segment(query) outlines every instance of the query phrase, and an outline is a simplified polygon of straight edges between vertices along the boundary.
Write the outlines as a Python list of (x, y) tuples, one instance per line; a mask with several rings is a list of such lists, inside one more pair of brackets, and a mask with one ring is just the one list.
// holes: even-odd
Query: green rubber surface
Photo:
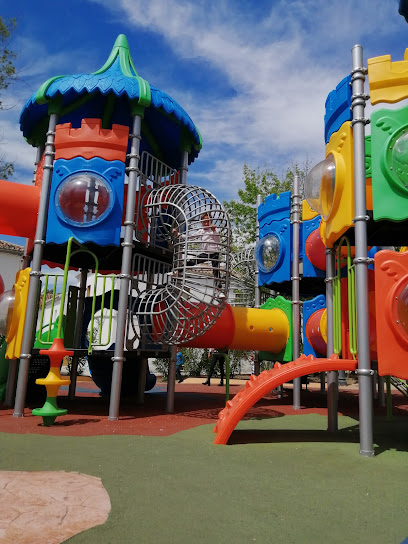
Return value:
[(364, 458), (359, 455), (358, 428), (355, 419), (339, 416), (340, 431), (334, 437), (326, 432), (327, 418), (316, 413), (270, 419), (241, 421), (231, 439), (235, 444), (224, 446), (213, 446), (213, 425), (206, 425), (165, 437), (127, 436), (53, 437), (41, 435), (1, 434), (1, 470), (58, 470), (75, 471), (100, 477), (110, 496), (112, 508), (107, 523), (84, 532), (66, 541), (73, 544), (136, 543), (297, 543), (341, 543), (400, 544), (408, 535), (407, 496), (408, 456), (408, 418), (375, 419), (375, 458)]

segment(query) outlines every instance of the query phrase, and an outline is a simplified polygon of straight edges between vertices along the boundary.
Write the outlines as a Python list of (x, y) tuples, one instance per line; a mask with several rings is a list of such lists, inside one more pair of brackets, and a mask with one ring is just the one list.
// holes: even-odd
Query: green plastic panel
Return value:
[(371, 137), (372, 171), (373, 210), (373, 220), (389, 219), (397, 222), (408, 219), (408, 106), (397, 110), (380, 109), (371, 115)]
[(293, 341), (292, 334), (293, 330), (292, 321), (292, 304), (290, 300), (287, 300), (281, 296), (277, 296), (276, 298), (268, 298), (266, 302), (261, 307), (261, 309), (279, 309), (284, 312), (288, 319), (290, 328), (288, 341), (285, 348), (279, 353), (273, 353), (262, 351), (259, 352), (259, 359), (262, 361), (288, 362), (293, 360)]
[(366, 178), (371, 178), (372, 176), (372, 164), (371, 143), (371, 137), (370, 135), (365, 137), (365, 164)]

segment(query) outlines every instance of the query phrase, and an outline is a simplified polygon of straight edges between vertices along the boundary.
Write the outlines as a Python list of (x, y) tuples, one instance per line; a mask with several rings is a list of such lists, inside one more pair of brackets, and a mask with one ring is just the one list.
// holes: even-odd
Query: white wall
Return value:
[(21, 269), (22, 256), (14, 252), (10, 252), (0, 249), (0, 274), (4, 280), (5, 290), (11, 290), (15, 282), (15, 278), (17, 271)]

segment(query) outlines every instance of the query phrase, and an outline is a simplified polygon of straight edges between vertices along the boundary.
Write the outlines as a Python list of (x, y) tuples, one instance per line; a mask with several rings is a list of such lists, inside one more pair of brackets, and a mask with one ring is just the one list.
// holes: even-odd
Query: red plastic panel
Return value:
[(227, 406), (219, 413), (219, 419), (213, 431), (217, 434), (213, 444), (227, 444), (229, 438), (238, 423), (249, 409), (260, 399), (273, 389), (286, 382), (305, 375), (317, 372), (344, 370), (352, 371), (356, 369), (357, 364), (356, 360), (339, 359), (334, 355), (328, 359), (317, 359), (310, 355), (307, 357), (303, 355), (295, 361), (282, 365), (276, 362), (274, 370), (264, 371), (258, 376), (252, 375), (246, 385), (232, 400), (227, 402)]
[(375, 255), (375, 278), (377, 295), (375, 301), (377, 325), (378, 372), (381, 376), (392, 375), (402, 379), (408, 379), (408, 333), (405, 315), (405, 289), (408, 285), (408, 253), (399, 253), (387, 250), (382, 250)]

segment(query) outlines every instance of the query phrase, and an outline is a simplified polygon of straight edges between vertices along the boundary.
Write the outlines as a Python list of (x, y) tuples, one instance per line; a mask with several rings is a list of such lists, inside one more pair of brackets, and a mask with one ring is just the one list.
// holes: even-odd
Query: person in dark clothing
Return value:
[(210, 381), (215, 369), (217, 362), (219, 363), (220, 371), (220, 379), (219, 386), (224, 386), (224, 375), (225, 377), (224, 365), (225, 359), (228, 354), (228, 348), (226, 347), (222, 349), (213, 350), (211, 354), (210, 367), (207, 379), (202, 385), (211, 385)]
[(179, 384), (183, 382), (185, 378), (181, 375), (181, 370), (184, 365), (184, 360), (182, 352), (179, 350), (177, 351), (176, 366), (176, 380), (177, 378)]

